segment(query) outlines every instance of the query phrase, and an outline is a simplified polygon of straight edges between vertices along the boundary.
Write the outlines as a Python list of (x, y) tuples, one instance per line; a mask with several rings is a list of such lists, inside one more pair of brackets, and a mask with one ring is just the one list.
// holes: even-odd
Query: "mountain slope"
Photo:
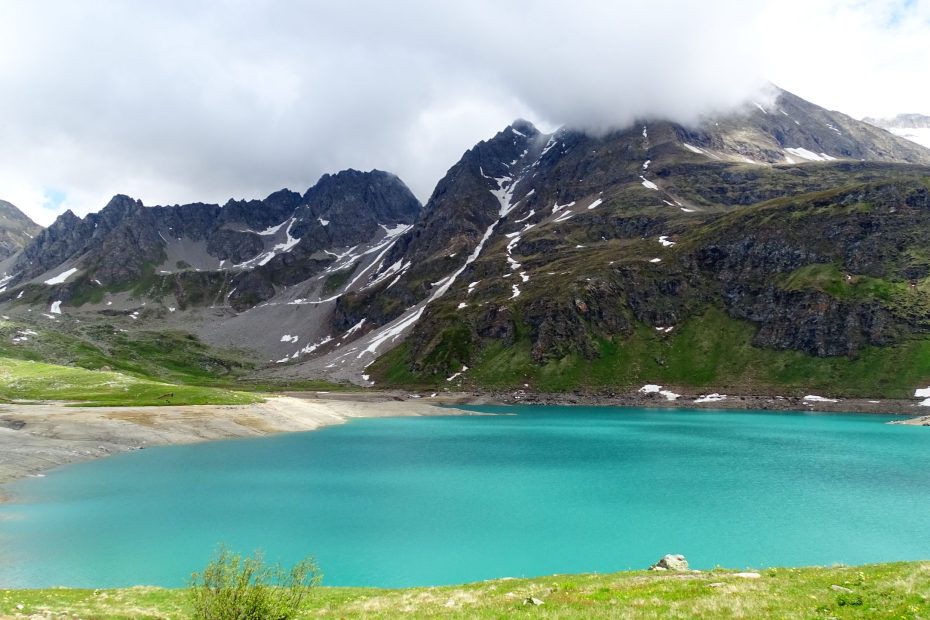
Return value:
[(30, 242), (42, 229), (14, 205), (6, 201), (0, 200), (0, 261), (20, 250)]

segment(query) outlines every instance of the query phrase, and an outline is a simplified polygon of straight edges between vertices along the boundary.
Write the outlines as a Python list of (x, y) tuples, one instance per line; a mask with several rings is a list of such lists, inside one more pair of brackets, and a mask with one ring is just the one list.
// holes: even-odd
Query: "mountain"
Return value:
[(142, 320), (146, 325), (213, 334), (216, 345), (248, 345), (268, 336), (261, 324), (244, 330), (216, 317), (217, 312), (227, 319), (278, 296), (275, 307), (301, 295), (344, 285), (346, 270), (370, 263), (412, 225), (422, 205), (396, 176), (381, 171), (363, 172), (351, 170), (325, 176), (303, 194), (281, 189), (262, 200), (231, 200), (224, 205), (196, 204), (151, 208), (127, 196), (117, 195), (99, 212), (80, 218), (67, 211), (23, 249), (0, 263), (9, 285), (0, 302), (11, 304), (14, 316), (38, 306), (52, 310), (42, 314), (59, 329), (69, 317), (86, 321)]
[(14, 205), (4, 200), (0, 200), (0, 259), (7, 258), (27, 245), (42, 229)]
[(211, 345), (240, 347), (264, 365), (255, 375), (270, 380), (313, 378), (415, 387), (448, 387), (624, 390), (650, 383), (749, 390), (824, 390), (897, 395), (930, 378), (930, 257), (924, 243), (930, 230), (930, 151), (870, 124), (818, 107), (782, 90), (763, 101), (690, 127), (653, 118), (599, 137), (565, 128), (548, 135), (520, 120), (468, 150), (439, 182), (423, 209), (395, 176), (349, 171), (324, 178), (303, 196), (282, 190), (262, 201), (152, 208), (119, 196), (98, 214), (80, 220), (67, 214), (6, 263), (16, 279), (0, 302), (21, 320), (38, 305), (47, 313), (31, 319), (63, 330), (103, 319), (124, 329), (172, 329), (190, 332)]
[(897, 136), (905, 138), (930, 149), (930, 116), (918, 114), (900, 114), (892, 118), (880, 119), (870, 118), (864, 119), (864, 121), (875, 126), (883, 128)]
[[(930, 152), (878, 129), (782, 92), (775, 100), (693, 128), (652, 120), (600, 138), (565, 129), (546, 136), (522, 120), (468, 151), (437, 186), (412, 231), (393, 247), (385, 263), (402, 266), (401, 278), (390, 286), (348, 293), (339, 299), (336, 324), (382, 326), (341, 351), (274, 372), (294, 377), (323, 372), (344, 380), (353, 374), (336, 371), (347, 364), (366, 365), (404, 341), (364, 373), (379, 382), (419, 385), (468, 385), (512, 388), (525, 384), (556, 391), (593, 382), (599, 388), (641, 385), (652, 378), (687, 382), (710, 362), (687, 358), (673, 364), (662, 349), (682, 347), (678, 339), (687, 323), (704, 321), (702, 339), (716, 320), (718, 329), (751, 333), (740, 342), (748, 358), (783, 352), (822, 359), (854, 357), (871, 346), (886, 346), (915, 329), (902, 309), (885, 306), (857, 288), (849, 301), (816, 288), (871, 277), (899, 293), (927, 274), (907, 203), (922, 201)], [(773, 203), (781, 206), (766, 213), (768, 227), (756, 231), (748, 215)], [(912, 263), (890, 265), (884, 254), (913, 247)], [(734, 369), (712, 377), (721, 384), (756, 380)], [(894, 229), (872, 209), (891, 209)], [(888, 238), (869, 237), (880, 228)], [(908, 196), (900, 206), (893, 197)]]

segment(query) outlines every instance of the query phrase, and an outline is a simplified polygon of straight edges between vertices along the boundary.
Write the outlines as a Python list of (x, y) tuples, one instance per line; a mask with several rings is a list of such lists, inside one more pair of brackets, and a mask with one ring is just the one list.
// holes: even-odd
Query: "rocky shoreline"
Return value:
[(928, 408), (918, 406), (917, 402), (910, 400), (883, 399), (824, 398), (806, 399), (806, 397), (792, 396), (728, 395), (712, 392), (706, 393), (682, 394), (674, 400), (670, 400), (658, 393), (644, 394), (639, 393), (609, 396), (598, 396), (579, 394), (515, 394), (476, 395), (474, 404), (506, 403), (511, 404), (608, 406), (678, 409), (789, 411), (803, 411), (831, 413), (865, 413), (916, 416), (930, 413)]
[[(647, 393), (640, 391), (625, 393), (568, 392), (564, 393), (541, 393), (528, 390), (440, 392), (422, 391), (368, 391), (317, 394), (311, 393), (290, 393), (301, 398), (321, 398), (354, 401), (377, 399), (447, 405), (520, 405), (602, 406), (671, 409), (786, 411), (837, 413), (859, 413), (912, 416), (917, 420), (930, 417), (930, 407), (921, 407), (918, 400), (827, 397), (814, 395), (794, 396), (747, 394), (728, 394), (706, 391), (698, 392), (671, 387)], [(670, 399), (661, 392), (673, 394), (676, 398)], [(894, 423), (912, 423), (909, 419)], [(664, 386), (650, 386), (658, 389)]]

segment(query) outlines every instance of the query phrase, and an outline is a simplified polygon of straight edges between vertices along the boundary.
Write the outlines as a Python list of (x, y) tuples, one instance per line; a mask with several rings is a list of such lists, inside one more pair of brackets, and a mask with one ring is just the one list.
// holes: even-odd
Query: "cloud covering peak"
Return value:
[[(711, 3), (670, 0), (648, 2), (543, 1), (531, 4), (507, 0), (304, 3), (268, 0), (131, 2), (96, 0), (35, 2), (12, 0), (0, 4), (0, 125), (6, 156), (0, 160), (0, 194), (44, 225), (68, 207), (80, 214), (100, 208), (113, 193), (125, 193), (155, 204), (261, 196), (285, 186), (302, 191), (322, 174), (349, 167), (386, 169), (398, 174), (422, 200), (463, 151), (520, 116), (548, 129), (564, 124), (594, 132), (626, 125), (638, 118), (667, 118), (687, 123), (740, 104), (771, 77), (788, 88), (791, 83), (771, 73), (771, 22), (775, 5), (790, 11), (806, 5), (799, 1), (721, 0)], [(823, 5), (846, 3), (812, 0)]]

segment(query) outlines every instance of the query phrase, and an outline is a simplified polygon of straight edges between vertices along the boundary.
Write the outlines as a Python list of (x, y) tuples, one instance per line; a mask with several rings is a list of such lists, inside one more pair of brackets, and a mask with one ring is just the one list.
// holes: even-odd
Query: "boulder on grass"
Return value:
[(670, 554), (666, 555), (648, 569), (655, 571), (689, 571), (689, 566), (685, 556), (678, 554)]

